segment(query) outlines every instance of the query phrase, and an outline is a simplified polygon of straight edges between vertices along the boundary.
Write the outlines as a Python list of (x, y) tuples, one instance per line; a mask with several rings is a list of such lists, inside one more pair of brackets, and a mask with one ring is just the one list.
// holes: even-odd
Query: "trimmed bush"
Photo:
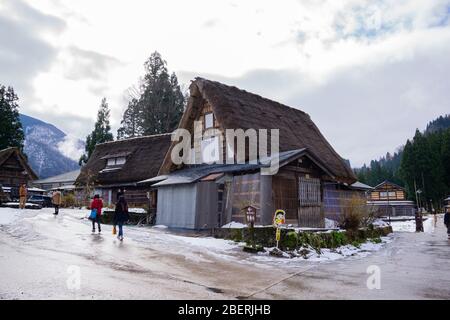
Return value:
[(289, 231), (282, 240), (281, 242), (281, 246), (284, 248), (293, 250), (293, 249), (297, 248), (298, 244), (299, 238), (298, 234), (294, 231)]

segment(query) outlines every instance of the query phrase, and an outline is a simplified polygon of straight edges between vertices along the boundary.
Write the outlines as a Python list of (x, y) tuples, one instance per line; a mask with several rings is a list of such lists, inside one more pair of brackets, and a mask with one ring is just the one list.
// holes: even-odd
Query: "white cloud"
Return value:
[(59, 143), (57, 147), (60, 152), (65, 156), (75, 161), (78, 161), (82, 155), (84, 151), (83, 145), (78, 138), (72, 135), (67, 135), (63, 141)]
[[(443, 80), (450, 70), (447, 60), (450, 31), (448, 24), (450, 1), (408, 0), (356, 0), (340, 1), (284, 0), (280, 2), (265, 0), (227, 1), (194, 0), (189, 2), (173, 0), (158, 1), (130, 0), (115, 1), (101, 0), (38, 0), (26, 2), (17, 0), (16, 10), (11, 9), (11, 1), (6, 0), (7, 5), (0, 4), (0, 24), (3, 16), (12, 33), (17, 33), (27, 46), (0, 48), (0, 70), (10, 70), (0, 75), (0, 82), (6, 82), (10, 78), (19, 86), (23, 112), (41, 116), (42, 120), (60, 119), (55, 125), (81, 138), (91, 131), (102, 96), (106, 96), (112, 109), (112, 126), (117, 129), (125, 103), (123, 94), (143, 73), (143, 62), (155, 50), (160, 51), (169, 64), (169, 68), (177, 72), (185, 84), (196, 75), (205, 75), (243, 86), (260, 94), (299, 107), (309, 112), (340, 154), (359, 164), (392, 150), (404, 141), (414, 129), (446, 110), (449, 99), (448, 81)], [(17, 55), (25, 62), (43, 61), (12, 72), (10, 57)], [(380, 132), (389, 132), (380, 142), (372, 143), (369, 137)], [(332, 119), (339, 119), (339, 125), (334, 124)], [(34, 53), (39, 54), (39, 59), (33, 59)]]

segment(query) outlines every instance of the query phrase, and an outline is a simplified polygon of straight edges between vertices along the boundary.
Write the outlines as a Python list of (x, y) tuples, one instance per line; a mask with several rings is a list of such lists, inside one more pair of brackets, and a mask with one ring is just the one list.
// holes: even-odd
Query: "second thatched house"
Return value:
[[(350, 186), (357, 181), (352, 170), (327, 141), (308, 115), (304, 112), (234, 87), (204, 79), (198, 78), (190, 85), (190, 96), (187, 108), (178, 127), (188, 131), (192, 138), (191, 162), (176, 165), (172, 158), (172, 151), (176, 150), (177, 142), (173, 142), (164, 160), (158, 177), (149, 181), (156, 182), (153, 187), (158, 189), (157, 223), (177, 228), (200, 229), (219, 227), (232, 221), (245, 222), (245, 215), (242, 210), (249, 205), (257, 208), (256, 223), (264, 225), (271, 224), (275, 210), (281, 209), (286, 212), (287, 223), (307, 227), (324, 227), (328, 209), (326, 195), (334, 194), (337, 206), (330, 214), (334, 217), (337, 211), (343, 210), (346, 202), (353, 194), (358, 195), (365, 192)], [(231, 142), (226, 139), (224, 144), (220, 145), (220, 138), (211, 137), (196, 141), (195, 134), (204, 134), (212, 129), (224, 135), (226, 130), (267, 129), (271, 135), (271, 129), (279, 129), (279, 149), (277, 153), (271, 151), (268, 157), (258, 157), (257, 162), (253, 161), (246, 155), (246, 163), (221, 164), (220, 159), (229, 159), (228, 150), (235, 154), (236, 141)], [(279, 161), (279, 171), (273, 175), (266, 175), (261, 172), (272, 165), (274, 161)], [(246, 151), (251, 149), (250, 143), (244, 142)], [(218, 151), (211, 156), (211, 146)]]
[(0, 184), (4, 187), (14, 187), (18, 188), (22, 184), (28, 185), (33, 181), (38, 179), (38, 177), (28, 163), (25, 156), (19, 149), (14, 147), (11, 147), (0, 151)]
[[(170, 134), (164, 134), (160, 135), (146, 136), (109, 142), (97, 145), (87, 164), (81, 168), (81, 172), (76, 181), (76, 185), (87, 192), (90, 197), (95, 193), (99, 194), (107, 205), (113, 204), (116, 200), (119, 189), (124, 188), (126, 192), (126, 198), (131, 206), (145, 206), (149, 204), (148, 184), (138, 184), (138, 182), (156, 176), (166, 153), (170, 145)], [(156, 202), (152, 204), (156, 207)]]

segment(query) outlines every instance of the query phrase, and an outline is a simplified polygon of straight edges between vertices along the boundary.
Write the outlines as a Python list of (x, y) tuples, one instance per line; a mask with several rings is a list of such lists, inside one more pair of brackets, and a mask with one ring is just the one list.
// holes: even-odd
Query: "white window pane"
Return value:
[(107, 164), (108, 166), (112, 166), (115, 165), (115, 158), (112, 158), (107, 160)]
[(124, 157), (120, 157), (116, 159), (116, 165), (121, 165), (125, 164), (126, 160), (126, 158)]
[(207, 113), (209, 114), (205, 114), (205, 129), (212, 128), (214, 125), (214, 117), (212, 113)]

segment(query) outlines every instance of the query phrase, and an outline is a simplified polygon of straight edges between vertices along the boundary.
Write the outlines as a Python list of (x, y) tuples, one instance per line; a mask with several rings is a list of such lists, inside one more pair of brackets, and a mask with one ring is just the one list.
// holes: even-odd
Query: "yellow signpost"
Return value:
[(286, 215), (285, 211), (280, 209), (275, 212), (274, 220), (273, 223), (276, 228), (276, 235), (277, 249), (279, 246), (279, 242), (281, 238), (281, 231), (280, 226), (285, 224), (286, 222), (286, 218), (285, 220)]

